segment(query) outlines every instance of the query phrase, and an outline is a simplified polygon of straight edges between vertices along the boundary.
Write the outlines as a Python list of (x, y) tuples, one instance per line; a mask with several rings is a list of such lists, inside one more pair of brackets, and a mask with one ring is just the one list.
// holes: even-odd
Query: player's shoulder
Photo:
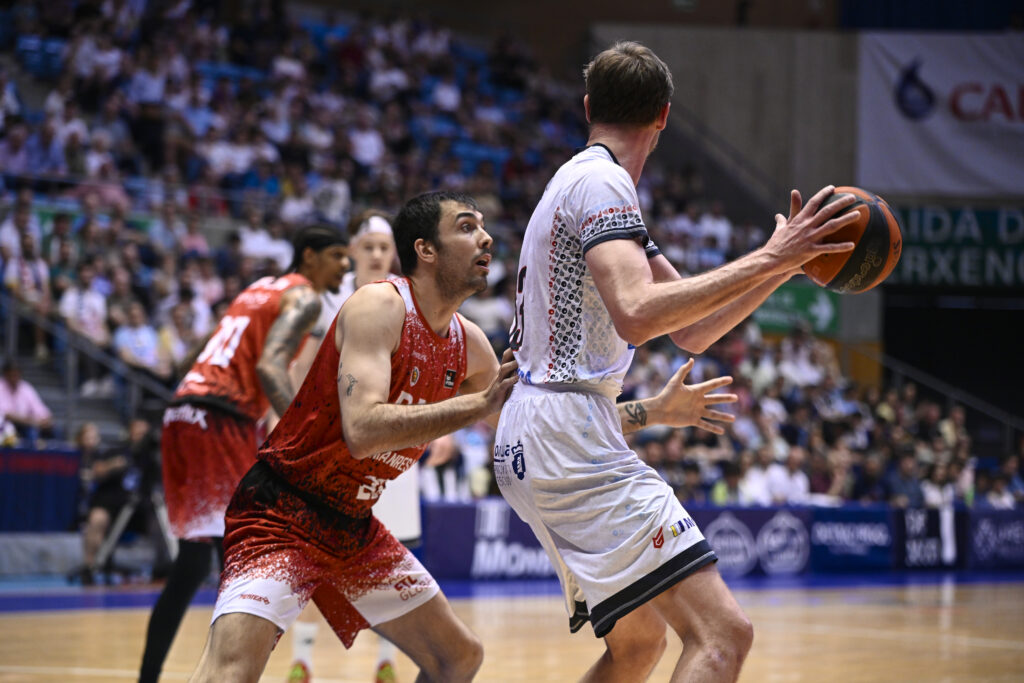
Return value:
[(489, 347), (490, 343), (485, 333), (479, 325), (460, 313), (454, 314), (462, 326), (467, 343), (467, 345), (481, 345)]
[(342, 309), (345, 315), (370, 313), (375, 316), (385, 316), (400, 315), (404, 318), (405, 306), (403, 298), (394, 285), (389, 281), (382, 281), (364, 285), (356, 290), (349, 298)]

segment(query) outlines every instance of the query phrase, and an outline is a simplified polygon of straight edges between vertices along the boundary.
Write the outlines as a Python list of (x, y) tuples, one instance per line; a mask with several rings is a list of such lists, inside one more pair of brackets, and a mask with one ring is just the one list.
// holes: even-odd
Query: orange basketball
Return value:
[(826, 242), (839, 242), (852, 241), (857, 246), (850, 252), (823, 254), (813, 259), (803, 266), (804, 273), (818, 285), (840, 293), (858, 293), (866, 291), (881, 283), (892, 271), (900, 258), (902, 243), (901, 229), (893, 212), (883, 198), (857, 187), (841, 186), (836, 188), (834, 194), (823, 203), (823, 207), (838, 199), (844, 194), (853, 194), (858, 200), (836, 216), (855, 211), (860, 217), (857, 221), (833, 233), (826, 238)]

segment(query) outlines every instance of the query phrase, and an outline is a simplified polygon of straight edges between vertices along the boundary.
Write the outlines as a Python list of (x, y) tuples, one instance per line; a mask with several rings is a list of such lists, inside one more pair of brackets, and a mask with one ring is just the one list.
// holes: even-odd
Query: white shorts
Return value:
[(502, 493), (519, 516), (529, 524), (548, 554), (560, 578), (570, 618), (570, 629), (575, 632), (589, 619), (598, 638), (606, 635), (620, 618), (704, 566), (718, 560), (699, 529), (662, 478), (629, 449), (622, 434), (615, 402), (601, 395), (581, 392), (555, 392), (519, 383), (502, 410), (495, 441), (495, 476)]
[(307, 583), (297, 589), (291, 581), (257, 572), (239, 576), (221, 586), (211, 620), (211, 624), (224, 614), (241, 612), (258, 616), (275, 624), (281, 634), (292, 625), (308, 602), (312, 599), (346, 647), (351, 647), (358, 631), (401, 617), (433, 598), (440, 590), (436, 582), (416, 558), (409, 554), (404, 562), (394, 568), (390, 574), (371, 587), (364, 585), (354, 592), (340, 581), (335, 583), (323, 582), (314, 588)]

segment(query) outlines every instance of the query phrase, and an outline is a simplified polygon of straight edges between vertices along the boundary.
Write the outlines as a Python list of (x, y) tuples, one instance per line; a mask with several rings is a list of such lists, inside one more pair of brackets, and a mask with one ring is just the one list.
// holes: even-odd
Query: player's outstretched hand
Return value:
[(696, 384), (688, 385), (684, 382), (694, 364), (692, 357), (686, 364), (682, 365), (659, 393), (648, 405), (648, 413), (654, 418), (650, 421), (676, 427), (694, 426), (718, 434), (724, 434), (724, 426), (716, 423), (732, 423), (736, 418), (728, 413), (713, 409), (712, 405), (737, 402), (738, 398), (736, 394), (711, 394), (712, 391), (731, 384), (732, 378), (727, 375)]
[(791, 190), (789, 217), (779, 214), (775, 215), (776, 227), (765, 246), (766, 251), (776, 258), (781, 268), (788, 269), (797, 268), (823, 253), (839, 253), (853, 250), (854, 242), (823, 242), (828, 236), (859, 219), (855, 211), (836, 217), (841, 212), (857, 200), (853, 195), (846, 194), (823, 208), (822, 204), (833, 194), (835, 187), (830, 185), (821, 189), (803, 206), (799, 190)]
[(485, 392), (486, 406), (485, 416), (498, 412), (509, 397), (514, 386), (518, 379), (518, 364), (511, 349), (506, 349), (502, 355), (501, 364), (497, 375)]

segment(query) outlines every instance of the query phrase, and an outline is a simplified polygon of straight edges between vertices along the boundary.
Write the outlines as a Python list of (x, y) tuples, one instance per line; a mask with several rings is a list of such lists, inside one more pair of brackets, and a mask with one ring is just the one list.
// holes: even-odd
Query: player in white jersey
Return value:
[[(326, 292), (321, 295), (321, 314), (311, 333), (309, 339), (290, 369), (293, 381), (299, 386), (310, 368), (322, 341), (341, 307), (358, 288), (366, 284), (394, 277), (392, 270), (396, 256), (396, 248), (390, 223), (384, 215), (374, 210), (367, 210), (352, 219), (349, 226), (349, 256), (355, 267), (345, 274), (337, 294)], [(389, 484), (374, 506), (374, 515), (401, 542), (410, 547), (418, 543), (421, 536), (421, 522), (419, 504), (419, 464), (415, 464)], [(312, 679), (312, 653), (318, 629), (318, 621), (311, 607), (302, 612), (293, 629), (293, 660), (288, 679), (289, 683), (306, 683)], [(381, 637), (375, 674), (378, 681), (394, 680), (395, 646)]]
[[(674, 426), (688, 425), (685, 415), (653, 415), (644, 401), (614, 404), (637, 344), (667, 333), (679, 347), (698, 354), (750, 314), (773, 291), (817, 254), (852, 250), (852, 243), (822, 244), (822, 239), (852, 220), (832, 217), (853, 200), (845, 197), (818, 211), (834, 188), (823, 188), (803, 207), (799, 192), (791, 192), (789, 218), (777, 214), (775, 231), (763, 247), (713, 271), (683, 279), (649, 239), (635, 190), (645, 162), (667, 121), (673, 86), (667, 66), (645, 46), (624, 41), (599, 54), (586, 69), (584, 107), (591, 126), (588, 146), (565, 163), (552, 177), (526, 229), (517, 276), (516, 316), (510, 335), (521, 378), (501, 414), (495, 445), (495, 476), (505, 498), (533, 529), (559, 572), (573, 632), (590, 620), (596, 635), (605, 639), (606, 650), (582, 680), (644, 681), (664, 651), (667, 625), (685, 644), (672, 681), (735, 680), (752, 642), (753, 628), (715, 569), (715, 554), (669, 486), (627, 446), (623, 433), (657, 421)], [(696, 426), (722, 433), (705, 415)]]

